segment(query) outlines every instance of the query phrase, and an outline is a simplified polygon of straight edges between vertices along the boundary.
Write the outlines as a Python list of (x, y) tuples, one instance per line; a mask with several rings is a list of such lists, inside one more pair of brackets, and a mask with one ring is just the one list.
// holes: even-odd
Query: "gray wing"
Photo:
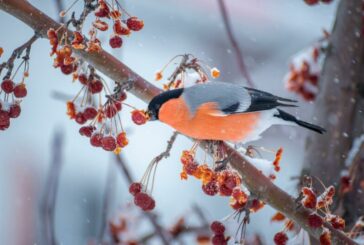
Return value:
[(244, 87), (242, 85), (218, 82), (210, 82), (208, 83), (195, 85), (184, 89), (183, 97), (193, 115), (199, 107), (204, 103), (213, 102), (217, 104), (219, 110), (227, 115), (231, 114), (252, 112), (257, 111), (268, 110), (280, 106), (288, 106), (293, 107), (296, 105), (280, 103), (281, 101), (288, 102), (296, 102), (296, 101), (279, 97), (263, 91)]

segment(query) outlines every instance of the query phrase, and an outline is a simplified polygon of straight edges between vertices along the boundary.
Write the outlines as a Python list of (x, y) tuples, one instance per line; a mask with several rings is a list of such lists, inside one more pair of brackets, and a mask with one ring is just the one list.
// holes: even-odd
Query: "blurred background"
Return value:
[[(49, 56), (50, 48), (48, 40), (43, 39), (36, 42), (32, 48), (30, 64), (30, 76), (27, 81), (28, 95), (22, 104), (22, 116), (12, 121), (9, 130), (0, 132), (0, 231), (0, 244), (43, 244), (42, 218), (44, 214), (40, 205), (43, 196), (49, 186), (46, 180), (55, 151), (61, 154), (61, 164), (55, 207), (55, 231), (60, 244), (86, 244), (98, 237), (102, 228), (103, 203), (108, 179), (112, 179), (112, 187), (108, 220), (114, 220), (132, 198), (128, 191), (128, 184), (115, 163), (115, 156), (102, 150), (91, 147), (87, 139), (78, 135), (79, 126), (66, 116), (66, 102), (52, 96), (56, 92), (73, 95), (79, 90), (78, 84), (71, 84), (71, 79), (52, 67), (52, 60)], [(126, 39), (121, 51), (108, 50), (148, 81), (154, 81), (154, 73), (160, 69), (173, 57), (178, 54), (190, 53), (221, 70), (221, 80), (236, 83), (246, 83), (238, 68), (235, 54), (228, 40), (217, 1), (205, 0), (152, 0), (123, 1), (127, 11), (145, 20), (145, 28)], [(322, 28), (330, 30), (334, 19), (336, 4), (309, 7), (302, 1), (280, 0), (249, 0), (243, 1), (225, 0), (226, 5), (235, 35), (241, 49), (250, 74), (257, 88), (285, 97), (300, 99), (284, 89), (283, 79), (288, 70), (288, 66), (291, 56), (309, 46), (322, 36)], [(161, 224), (168, 226), (176, 222), (179, 217), (188, 214), (193, 205), (198, 205), (209, 220), (221, 219), (232, 213), (228, 203), (228, 198), (207, 196), (202, 193), (200, 182), (191, 178), (187, 181), (180, 181), (181, 166), (179, 159), (182, 150), (191, 148), (192, 142), (182, 136), (177, 139), (170, 158), (159, 163), (153, 195), (157, 203), (155, 211)], [(142, 126), (135, 126), (130, 120), (129, 112), (124, 110), (124, 124), (129, 132), (130, 144), (121, 154), (135, 179), (140, 179), (151, 159), (164, 150), (173, 130), (155, 121)], [(310, 132), (298, 128), (284, 127), (273, 127), (265, 133), (263, 139), (252, 143), (270, 149), (285, 148), (276, 184), (289, 193), (295, 194), (296, 182), (291, 179), (300, 173), (304, 152), (305, 134)], [(0, 37), (0, 45), (5, 50), (1, 62), (9, 57), (13, 49), (25, 42), (33, 34), (32, 30), (10, 15), (0, 11), (0, 21), (3, 33)], [(259, 233), (264, 244), (271, 244), (272, 237), (283, 226), (269, 223), (274, 210), (266, 206), (262, 211), (252, 215), (247, 231), (248, 237)], [(30, 2), (53, 18), (59, 19), (54, 1), (31, 0)], [(312, 104), (300, 101), (300, 107), (292, 112), (308, 121), (315, 121)], [(142, 109), (147, 105), (130, 95), (127, 102)], [(229, 234), (235, 234), (237, 223), (229, 222)], [(53, 147), (57, 131), (63, 143)], [(151, 231), (151, 226), (147, 223), (139, 229)], [(158, 239), (152, 239), (150, 244), (159, 244)], [(65, 5), (69, 6), (74, 0), (65, 0)], [(81, 1), (74, 7), (81, 10)], [(267, 159), (273, 159), (274, 155), (267, 155)], [(163, 82), (153, 82), (160, 87)]]

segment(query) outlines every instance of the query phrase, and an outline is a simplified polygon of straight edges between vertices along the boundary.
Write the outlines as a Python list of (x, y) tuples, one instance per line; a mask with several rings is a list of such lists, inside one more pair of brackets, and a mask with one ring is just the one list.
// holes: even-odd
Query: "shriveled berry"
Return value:
[(155, 202), (153, 198), (146, 193), (142, 192), (140, 192), (135, 195), (134, 200), (135, 205), (139, 206), (139, 207), (145, 211), (148, 211), (154, 209), (155, 206)]
[(16, 85), (13, 92), (15, 97), (20, 98), (22, 98), (26, 97), (27, 93), (27, 91), (25, 83), (21, 83), (21, 84)]
[(138, 193), (140, 193), (142, 189), (142, 187), (141, 183), (137, 182), (133, 182), (129, 187), (129, 193), (133, 195), (134, 196)]
[(19, 117), (19, 116), (21, 112), (21, 108), (19, 104), (14, 104), (10, 106), (9, 113), (9, 117), (11, 118), (15, 118)]
[(90, 120), (94, 119), (97, 115), (97, 113), (98, 113), (96, 109), (92, 107), (89, 107), (85, 109), (83, 113), (84, 117), (88, 120)]
[(83, 113), (82, 112), (78, 112), (76, 115), (75, 120), (76, 122), (82, 125), (82, 124), (86, 123), (87, 119), (85, 118)]
[(220, 235), (224, 234), (225, 230), (225, 226), (220, 222), (219, 221), (215, 221), (211, 223), (210, 227), (211, 231), (215, 234)]
[(112, 48), (120, 48), (122, 46), (123, 42), (122, 38), (119, 36), (115, 35), (113, 36), (109, 39), (109, 43)]
[(312, 214), (310, 214), (308, 218), (308, 225), (313, 228), (317, 228), (321, 227), (323, 223), (323, 219), (318, 215), (314, 213)]
[(67, 65), (61, 65), (60, 70), (61, 68), (62, 74), (63, 72), (66, 76), (67, 75), (71, 74), (74, 70), (74, 66), (71, 64)]
[(323, 228), (323, 230), (321, 234), (319, 239), (320, 241), (320, 245), (329, 245), (333, 244), (331, 242), (331, 234), (330, 230), (326, 229), (328, 228)]
[(286, 245), (288, 240), (288, 235), (287, 237), (286, 233), (282, 232), (279, 232), (275, 234), (274, 239), (274, 243), (277, 245)]
[(92, 135), (90, 139), (90, 141), (91, 145), (97, 147), (101, 147), (102, 145), (102, 143), (103, 135), (99, 133), (96, 133)]
[(3, 80), (1, 84), (1, 89), (6, 93), (12, 93), (14, 89), (15, 85), (13, 81), (9, 79), (5, 79), (7, 80)]
[(225, 196), (231, 196), (232, 194), (233, 189), (232, 189), (227, 186), (223, 184), (223, 186), (222, 184), (219, 188), (219, 191), (220, 195)]
[(101, 18), (108, 17), (110, 12), (110, 10), (106, 3), (101, 2), (99, 6), (94, 13), (95, 15), (96, 16)]
[(139, 19), (136, 17), (131, 17), (127, 19), (127, 25), (129, 29), (133, 31), (137, 31), (141, 30), (144, 26), (144, 21)]
[(211, 181), (203, 185), (202, 186), (202, 190), (203, 190), (205, 194), (212, 196), (216, 195), (218, 193), (219, 189), (217, 184), (216, 181)]
[(185, 172), (189, 175), (193, 175), (196, 171), (198, 167), (198, 164), (196, 162), (193, 162), (186, 164), (184, 167)]
[(122, 20), (116, 20), (114, 23), (113, 27), (115, 34), (120, 35), (129, 35), (130, 33), (130, 29), (125, 24), (120, 21)]
[(116, 148), (116, 142), (114, 137), (112, 136), (105, 136), (107, 137), (103, 137), (101, 143), (102, 141), (102, 146), (104, 150), (109, 151), (114, 151)]
[(227, 240), (224, 235), (215, 235), (212, 237), (212, 241), (211, 241), (213, 245), (227, 245)]
[(80, 128), (79, 131), (80, 135), (88, 137), (91, 137), (93, 132), (96, 128), (93, 126), (84, 126)]
[(92, 81), (89, 85), (89, 90), (90, 90), (92, 94), (100, 93), (102, 91), (103, 87), (103, 83), (99, 80), (96, 80)]

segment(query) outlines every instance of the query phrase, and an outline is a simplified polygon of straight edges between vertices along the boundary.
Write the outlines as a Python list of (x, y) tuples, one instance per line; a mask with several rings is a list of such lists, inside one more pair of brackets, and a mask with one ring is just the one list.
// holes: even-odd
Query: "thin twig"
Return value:
[(112, 197), (114, 196), (115, 188), (116, 176), (113, 167), (115, 165), (109, 164), (108, 171), (106, 179), (106, 183), (104, 192), (102, 209), (101, 226), (98, 240), (101, 244), (105, 235), (106, 228), (108, 221), (108, 217), (111, 201), (112, 203)]
[(3, 79), (9, 79), (12, 73), (14, 66), (15, 59), (19, 59), (23, 52), (26, 51), (24, 56), (21, 58), (25, 61), (23, 62), (27, 62), (30, 58), (30, 52), (32, 44), (39, 38), (39, 34), (35, 33), (30, 39), (20, 46), (14, 50), (8, 61), (1, 64), (0, 65), (0, 75), (2, 71), (5, 67), (8, 70), (6, 74)]
[[(60, 14), (64, 9), (64, 4), (63, 0), (55, 0), (56, 7), (57, 9), (57, 13)], [(59, 14), (59, 21), (60, 23), (64, 23), (65, 19), (64, 16), (60, 16)]]
[(57, 242), (55, 230), (55, 224), (54, 220), (55, 212), (56, 200), (62, 164), (63, 138), (63, 132), (57, 131), (54, 136), (53, 140), (52, 149), (52, 158), (49, 169), (46, 182), (44, 194), (40, 205), (41, 211), (40, 209), (42, 228), (42, 233), (44, 236), (44, 240), (45, 244), (53, 245), (58, 244)]
[(250, 76), (244, 61), (242, 50), (240, 48), (233, 33), (227, 10), (225, 5), (224, 0), (218, 0), (219, 7), (223, 20), (226, 31), (230, 42), (232, 47), (235, 51), (239, 69), (242, 75), (246, 80), (249, 86), (254, 88), (255, 87), (253, 82)]

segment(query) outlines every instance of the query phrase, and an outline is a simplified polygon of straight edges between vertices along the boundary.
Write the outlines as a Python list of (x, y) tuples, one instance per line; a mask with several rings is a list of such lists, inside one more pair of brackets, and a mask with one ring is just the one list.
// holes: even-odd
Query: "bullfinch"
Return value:
[(182, 88), (166, 91), (154, 97), (149, 104), (147, 112), (152, 120), (158, 120), (172, 127), (179, 132), (192, 138), (203, 140), (221, 140), (236, 143), (244, 143), (259, 139), (261, 133), (273, 125), (298, 125), (322, 134), (325, 130), (318, 126), (299, 120), (294, 116), (279, 109), (282, 107), (296, 107), (295, 103), (296, 101), (279, 97), (263, 91), (242, 86), (242, 85), (219, 82), (208, 82), (210, 83), (197, 84), (190, 87)]

